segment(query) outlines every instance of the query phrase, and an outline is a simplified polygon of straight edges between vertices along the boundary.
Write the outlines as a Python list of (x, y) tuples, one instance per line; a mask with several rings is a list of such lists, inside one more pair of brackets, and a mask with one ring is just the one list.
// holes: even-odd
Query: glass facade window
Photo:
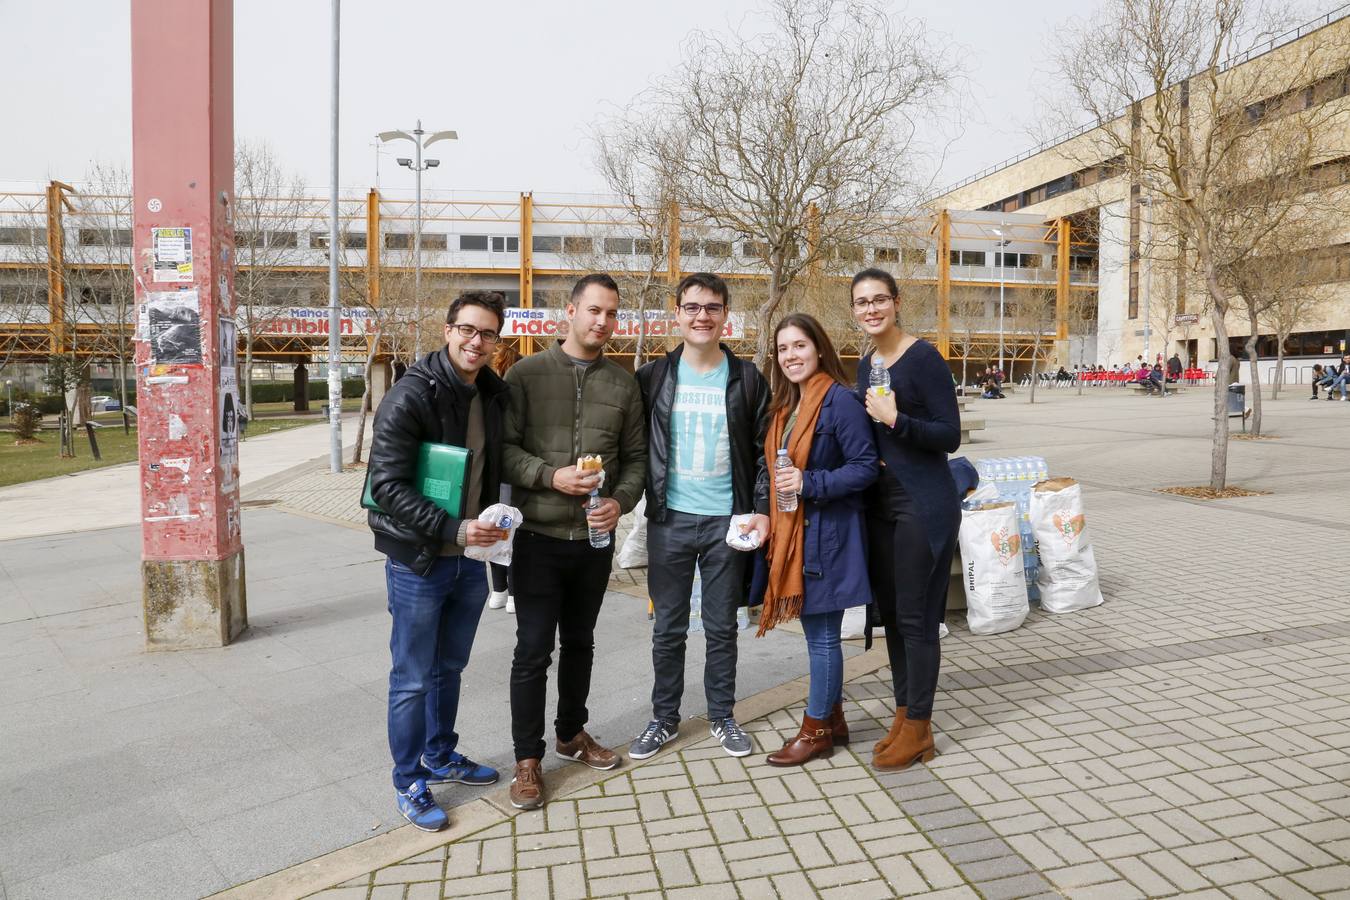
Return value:
[(594, 252), (594, 239), (588, 236), (563, 236), (563, 252), (567, 253), (584, 254), (589, 254)]
[(562, 244), (562, 240), (560, 236), (545, 235), (536, 235), (532, 237), (532, 251), (538, 253), (557, 253), (561, 252)]
[(489, 248), (489, 239), (487, 235), (472, 235), (462, 234), (460, 236), (459, 247), (461, 251), (487, 251)]
[(492, 252), (500, 252), (515, 253), (519, 251), (519, 238), (512, 236), (493, 236), (491, 240), (491, 248)]

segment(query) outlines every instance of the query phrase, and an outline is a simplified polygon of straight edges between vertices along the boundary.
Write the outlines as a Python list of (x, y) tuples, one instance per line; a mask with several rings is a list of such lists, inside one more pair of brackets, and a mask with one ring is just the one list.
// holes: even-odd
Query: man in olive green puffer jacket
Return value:
[[(614, 769), (620, 758), (586, 734), (594, 629), (609, 578), (614, 549), (612, 536), (603, 549), (591, 546), (587, 527), (612, 533), (621, 514), (632, 510), (646, 487), (646, 426), (640, 392), (634, 377), (601, 352), (617, 323), (619, 291), (611, 276), (593, 273), (576, 282), (567, 308), (569, 330), (565, 340), (514, 365), (505, 376), (511, 395), (502, 438), (504, 479), (513, 485), (513, 503), (521, 509), (524, 521), (515, 535), (512, 565), (518, 631), (510, 685), (513, 745), (517, 762), (510, 795), (514, 807), (536, 809), (545, 802), (540, 764), (546, 745), (544, 740), (547, 673), (557, 637), (559, 641), (556, 752), (560, 757), (599, 769)], [(576, 465), (582, 455), (600, 455), (605, 475), (583, 474)], [(582, 506), (596, 487), (602, 500), (587, 516)]]

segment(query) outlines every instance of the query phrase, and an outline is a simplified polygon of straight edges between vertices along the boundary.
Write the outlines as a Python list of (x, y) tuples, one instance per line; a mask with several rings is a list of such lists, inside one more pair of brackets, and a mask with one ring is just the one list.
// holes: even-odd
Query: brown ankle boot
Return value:
[(843, 711), (842, 702), (835, 705), (831, 712), (829, 724), (831, 730), (833, 746), (838, 747), (848, 746), (850, 740), (848, 724)]
[(890, 744), (897, 738), (899, 734), (906, 717), (907, 709), (906, 705), (897, 707), (894, 720), (887, 735), (875, 743), (873, 751), (874, 755), (879, 754)]
[(872, 766), (874, 770), (883, 772), (904, 770), (919, 760), (926, 763), (933, 759), (936, 753), (931, 731), (931, 720), (924, 720), (905, 718), (902, 723), (900, 734), (882, 751), (874, 756)]
[(827, 758), (833, 754), (833, 743), (828, 721), (804, 716), (803, 723), (797, 735), (786, 743), (782, 749), (767, 757), (768, 764), (781, 767), (798, 766), (816, 758)]

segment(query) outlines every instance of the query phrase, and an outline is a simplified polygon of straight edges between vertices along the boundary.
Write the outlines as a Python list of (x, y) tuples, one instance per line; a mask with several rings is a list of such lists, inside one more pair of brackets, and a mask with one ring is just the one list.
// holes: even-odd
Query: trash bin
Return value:
[[(330, 420), (330, 406), (326, 404), (321, 407), (321, 413), (323, 420), (327, 421)], [(1231, 397), (1230, 399), (1230, 412), (1231, 410)]]
[(1242, 416), (1245, 412), (1245, 385), (1241, 384), (1230, 384), (1228, 387), (1228, 400), (1227, 411), (1229, 416)]

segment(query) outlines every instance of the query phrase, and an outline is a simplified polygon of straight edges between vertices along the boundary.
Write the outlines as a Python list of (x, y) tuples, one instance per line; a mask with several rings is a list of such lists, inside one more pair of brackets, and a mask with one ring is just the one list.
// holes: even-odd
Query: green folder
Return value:
[[(447, 444), (423, 442), (419, 449), (414, 486), (422, 495), (456, 518), (464, 518), (467, 502), (466, 485), (472, 463), (472, 450)], [(371, 510), (382, 511), (371, 494), (371, 474), (368, 470), (361, 503), (363, 507)]]

